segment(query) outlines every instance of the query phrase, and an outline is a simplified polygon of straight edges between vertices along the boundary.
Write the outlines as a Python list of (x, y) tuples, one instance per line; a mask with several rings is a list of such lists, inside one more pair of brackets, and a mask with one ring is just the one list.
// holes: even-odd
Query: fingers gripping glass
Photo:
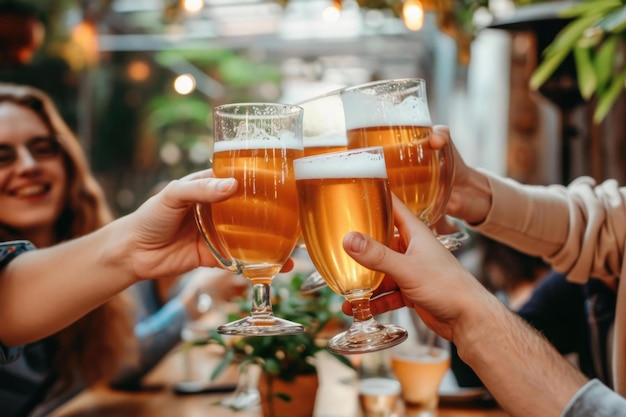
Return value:
[[(29, 140), (23, 145), (28, 151), (32, 158), (36, 160), (43, 160), (55, 158), (60, 154), (61, 148), (59, 142), (53, 137), (36, 137)], [(14, 163), (18, 158), (18, 147), (7, 144), (0, 144), (0, 167), (8, 166)]]
[(219, 327), (218, 333), (233, 335), (268, 335), (300, 333), (304, 331), (303, 326), (274, 316), (271, 302), (270, 285), (274, 277), (281, 269), (295, 247), (299, 234), (299, 222), (295, 180), (293, 170), (293, 159), (303, 156), (302, 141), (302, 109), (296, 106), (267, 103), (249, 103), (220, 106), (214, 109), (214, 141), (213, 168), (216, 178), (232, 177), (237, 179), (238, 187), (235, 195), (223, 202), (210, 204), (197, 204), (195, 208), (196, 222), (208, 246), (223, 267), (247, 278), (252, 284), (252, 304), (250, 314), (246, 317)]

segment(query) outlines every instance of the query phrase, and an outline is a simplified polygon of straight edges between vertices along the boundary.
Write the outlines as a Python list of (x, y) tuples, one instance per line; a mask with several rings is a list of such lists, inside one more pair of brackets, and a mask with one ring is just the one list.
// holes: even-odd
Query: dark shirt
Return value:
[[(590, 378), (597, 378), (611, 388), (611, 380), (609, 372), (609, 331), (614, 320), (615, 308), (615, 293), (599, 280), (591, 279), (583, 285), (567, 281), (566, 275), (553, 271), (547, 274), (537, 285), (528, 301), (521, 307), (517, 313), (545, 336), (562, 355), (575, 355), (581, 371)], [(465, 387), (483, 386), (481, 382), (470, 368), (458, 357), (454, 346), (452, 346), (452, 368), (460, 386)]]
[[(54, 336), (20, 347), (7, 347), (0, 345), (0, 417), (21, 417), (29, 415), (39, 416), (46, 415), (86, 387), (79, 375), (75, 384), (63, 395), (47, 398), (58, 380), (53, 370), (53, 363), (57, 350)], [(139, 347), (139, 366), (125, 367), (114, 381), (113, 386), (120, 389), (135, 389), (140, 383), (143, 376), (161, 359), (181, 341), (181, 329), (188, 319), (187, 312), (179, 299), (175, 298), (163, 305), (156, 301), (156, 295), (152, 281), (144, 281), (134, 285), (128, 290), (135, 303), (137, 314), (135, 333)], [(36, 249), (28, 242), (0, 242), (0, 268), (21, 253), (27, 250)]]

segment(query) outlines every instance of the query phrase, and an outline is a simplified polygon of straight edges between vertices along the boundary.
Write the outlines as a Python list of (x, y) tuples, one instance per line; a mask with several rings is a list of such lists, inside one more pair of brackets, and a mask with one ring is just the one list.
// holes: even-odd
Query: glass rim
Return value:
[(425, 87), (426, 81), (424, 78), (412, 78), (409, 77), (405, 78), (389, 79), (373, 81), (361, 84), (345, 87), (338, 91), (343, 92), (347, 92), (358, 91), (364, 89), (397, 83), (400, 84), (407, 84), (412, 83), (418, 85), (424, 85)]
[(344, 86), (327, 92), (316, 95), (304, 100), (298, 101), (299, 102), (295, 104), (299, 106), (300, 106), (305, 104), (323, 99), (329, 97), (336, 96), (340, 96), (342, 92), (351, 87), (352, 86)]
[[(268, 102), (243, 102), (241, 103), (230, 103), (217, 106), (213, 108), (213, 114), (222, 114), (226, 116), (238, 116), (261, 117), (289, 116), (301, 114), (305, 111), (301, 106), (293, 104)], [(254, 113), (250, 114), (246, 114), (234, 112), (229, 112), (228, 110), (239, 108), (253, 108), (255, 107), (265, 107), (269, 108), (272, 107), (285, 110), (284, 112), (273, 114), (260, 114)]]
[(360, 148), (355, 148), (339, 151), (328, 152), (315, 155), (307, 156), (294, 159), (294, 164), (298, 161), (302, 161), (299, 163), (305, 163), (305, 162), (317, 159), (327, 159), (330, 157), (341, 155), (345, 155), (357, 153), (377, 151), (384, 157), (384, 150), (383, 146), (377, 145), (375, 146), (371, 146)]

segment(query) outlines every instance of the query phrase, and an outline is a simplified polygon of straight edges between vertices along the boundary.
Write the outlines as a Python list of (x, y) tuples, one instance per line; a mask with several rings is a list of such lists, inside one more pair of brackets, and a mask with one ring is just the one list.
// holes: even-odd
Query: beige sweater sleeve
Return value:
[(600, 184), (588, 177), (578, 178), (567, 187), (559, 185), (543, 186), (523, 185), (512, 180), (500, 178), (485, 172), (488, 176), (492, 193), (492, 207), (484, 222), (474, 227), (477, 231), (529, 254), (543, 257), (555, 270), (566, 273), (570, 281), (585, 283), (589, 277), (604, 278), (616, 278), (620, 276), (626, 241), (626, 187), (619, 187), (615, 180), (608, 180)]

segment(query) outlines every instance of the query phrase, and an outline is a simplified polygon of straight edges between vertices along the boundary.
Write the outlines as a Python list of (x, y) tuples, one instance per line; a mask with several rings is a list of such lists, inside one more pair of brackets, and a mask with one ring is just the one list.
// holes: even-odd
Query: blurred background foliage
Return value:
[[(184, 37), (185, 31), (207, 24), (185, 13), (182, 0), (165, 0), (141, 3), (144, 9), (136, 13), (119, 13), (119, 5), (139, 5), (125, 0), (0, 0), (0, 12), (13, 8), (36, 16), (46, 29), (41, 46), (32, 41), (33, 57), (20, 65), (0, 65), (0, 80), (33, 85), (47, 92), (53, 97), (66, 121), (77, 132), (97, 176), (107, 191), (113, 209), (120, 215), (132, 210), (164, 182), (210, 165), (211, 108), (227, 102), (274, 101), (281, 100), (285, 78), (284, 63), (289, 52), (279, 57), (273, 37), (256, 44), (255, 36), (241, 37), (234, 43), (223, 37), (219, 39)], [(563, 17), (574, 20), (546, 51), (530, 85), (538, 89), (561, 64), (565, 56), (573, 53), (576, 58), (579, 85), (584, 98), (597, 104), (595, 117), (597, 122), (608, 112), (623, 89), (626, 72), (622, 56), (626, 11), (623, 0), (587, 0)], [(376, 45), (382, 45), (378, 59), (392, 69), (396, 64), (384, 54), (392, 54), (392, 41), (405, 39), (413, 50), (399, 49), (397, 60), (414, 58), (418, 65), (427, 60), (426, 68), (434, 69), (432, 52), (426, 45), (434, 40), (433, 27), (456, 42), (459, 65), (467, 65), (470, 57), (470, 47), (480, 27), (476, 16), (488, 13), (491, 0), (420, 0), (424, 11), (430, 12), (434, 24), (413, 42), (408, 31), (393, 32), (385, 22), (374, 36), (366, 26), (363, 30), (366, 35), (353, 46), (362, 53), (374, 55)], [(302, 72), (316, 71), (324, 65), (318, 48), (322, 41), (337, 44), (334, 60), (345, 66), (354, 65), (344, 46), (348, 38), (344, 33), (329, 41), (313, 30), (314, 39), (304, 40), (290, 51), (301, 60)], [(355, 0), (363, 13), (367, 10), (382, 11), (377, 21), (393, 15), (398, 21), (408, 0)], [(185, 73), (194, 75), (197, 88), (186, 94), (175, 91), (172, 80)], [(102, 48), (99, 41), (129, 35), (128, 46), (123, 39), (114, 47)], [(543, 0), (502, 0), (518, 7), (550, 2)], [(162, 40), (160, 47), (150, 44), (142, 45), (133, 36)], [(278, 9), (286, 11), (295, 0), (275, 0)], [(318, 22), (321, 27), (331, 32), (339, 28)], [(0, 20), (0, 38), (5, 35)], [(445, 74), (438, 73), (437, 85)], [(373, 71), (372, 78), (382, 74)], [(353, 77), (348, 82), (359, 81)]]
[(542, 62), (535, 71), (530, 82), (532, 88), (537, 89), (546, 82), (569, 55), (574, 54), (578, 85), (581, 96), (588, 101), (594, 101), (596, 105), (593, 117), (595, 123), (600, 123), (606, 116), (622, 92), (626, 78), (626, 64), (623, 53), (626, 40), (624, 32), (626, 31), (626, 2), (619, 0), (585, 0), (560, 13), (562, 19), (572, 19), (559, 33), (552, 43), (543, 51)]

